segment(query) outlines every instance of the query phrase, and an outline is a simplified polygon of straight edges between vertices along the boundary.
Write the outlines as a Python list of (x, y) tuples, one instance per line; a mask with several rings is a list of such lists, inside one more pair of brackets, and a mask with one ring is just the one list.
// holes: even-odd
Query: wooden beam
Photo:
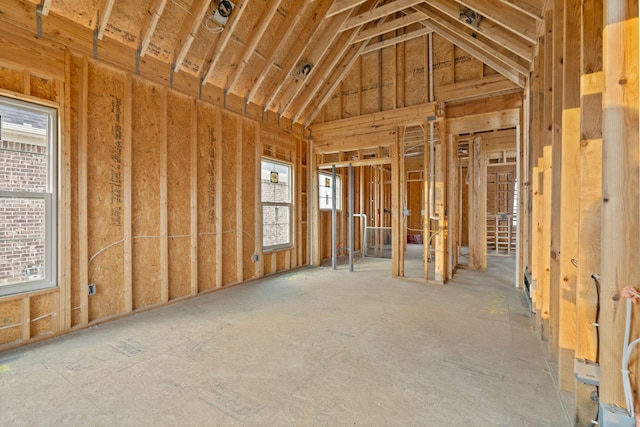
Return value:
[(124, 104), (123, 107), (124, 112), (123, 135), (123, 150), (122, 154), (123, 158), (123, 264), (124, 306), (127, 313), (133, 311), (133, 261), (132, 256), (133, 252), (132, 247), (133, 242), (132, 231), (132, 131), (133, 127), (132, 94), (132, 84), (131, 75), (127, 74), (125, 78)]
[(542, 9), (533, 5), (526, 1), (522, 0), (500, 0), (501, 3), (509, 6), (515, 9), (520, 12), (525, 14), (533, 18), (538, 22), (543, 22), (544, 18), (543, 14)]
[(148, 48), (149, 44), (167, 3), (167, 0), (155, 0), (153, 7), (148, 11), (141, 32), (140, 41), (138, 49), (138, 53), (140, 57), (144, 57)]
[(326, 15), (327, 18), (331, 17), (347, 10), (352, 9), (366, 2), (368, 0), (335, 0), (328, 11)]
[(191, 149), (190, 156), (191, 162), (190, 173), (190, 256), (191, 260), (190, 277), (190, 294), (195, 296), (198, 292), (198, 170), (197, 166), (198, 162), (198, 120), (197, 103), (195, 99), (191, 100)]
[(390, 21), (382, 22), (378, 23), (377, 25), (367, 29), (360, 30), (356, 35), (353, 41), (355, 43), (376, 37), (383, 34), (405, 27), (418, 22), (424, 19), (424, 17), (421, 13), (413, 12)]
[(522, 92), (522, 88), (517, 85), (510, 80), (503, 76), (499, 75), (492, 75), (473, 80), (466, 81), (447, 85), (443, 85), (438, 88), (438, 100), (442, 102), (455, 102), (467, 101), (482, 98), (501, 95), (516, 92)]
[(201, 75), (201, 80), (202, 84), (207, 82), (221, 57), (223, 52), (226, 48), (236, 27), (239, 23), (241, 19), (240, 19), (246, 9), (245, 5), (248, 0), (244, 0), (242, 3), (238, 2), (232, 14), (218, 39), (207, 54), (201, 68), (203, 71)]
[(489, 20), (484, 20), (479, 29), (472, 24), (459, 19), (459, 4), (454, 0), (430, 0), (429, 5), (446, 15), (455, 21), (459, 21), (462, 25), (475, 32), (483, 35), (497, 44), (516, 54), (523, 59), (530, 61), (533, 54), (535, 43), (525, 39), (505, 28)]
[(376, 43), (370, 44), (362, 51), (361, 55), (387, 47), (408, 41), (428, 34), (433, 32), (433, 29), (429, 27), (425, 27), (405, 33), (389, 39), (386, 39)]
[(78, 100), (79, 105), (78, 130), (79, 141), (78, 142), (78, 210), (78, 256), (79, 260), (78, 273), (78, 285), (80, 297), (80, 325), (86, 325), (89, 321), (89, 310), (88, 291), (89, 275), (88, 268), (89, 264), (88, 243), (88, 208), (87, 204), (88, 188), (88, 112), (89, 82), (88, 71), (89, 66), (87, 57), (83, 55), (80, 73), (80, 84)]
[[(598, 333), (594, 324), (598, 319), (599, 294), (598, 289), (599, 283), (592, 276), (601, 272), (601, 215), (602, 191), (602, 54), (603, 0), (595, 0), (582, 3), (581, 20), (580, 73), (581, 77), (580, 90), (580, 144), (579, 177), (578, 270), (576, 296), (576, 337), (575, 358), (599, 363), (599, 350)], [(592, 393), (597, 392), (597, 386), (576, 382), (575, 388), (576, 404), (575, 425), (587, 425), (598, 415), (598, 403), (591, 399)]]
[(178, 36), (174, 49), (172, 60), (175, 72), (179, 71), (188, 52), (197, 34), (197, 31), (204, 17), (208, 10), (212, 0), (194, 0), (191, 6), (190, 15), (183, 23)]
[(520, 121), (520, 109), (511, 109), (502, 111), (466, 116), (461, 118), (449, 119), (447, 121), (450, 133), (454, 135), (494, 130), (514, 128)]
[[(232, 91), (239, 78), (243, 73), (258, 44), (262, 39), (265, 32), (270, 25), (273, 18), (281, 4), (282, 0), (269, 0), (265, 5), (262, 14), (251, 30), (251, 40), (246, 44), (240, 60), (231, 76), (230, 80), (226, 89)], [(280, 40), (276, 39), (273, 43), (276, 44), (280, 44)]]
[[(312, 2), (300, 1), (293, 2), (285, 18), (279, 27), (278, 32), (274, 35), (273, 40), (277, 40), (281, 42), (274, 42), (270, 44), (268, 49), (264, 54), (264, 64), (257, 74), (257, 78), (248, 93), (244, 95), (247, 102), (253, 102), (254, 97), (274, 64), (275, 59), (279, 54), (282, 48), (286, 45), (285, 41), (289, 39), (294, 29), (305, 12), (306, 8), (313, 4)], [(254, 81), (253, 78), (250, 82)]]
[(318, 170), (330, 169), (334, 166), (337, 168), (344, 168), (349, 166), (358, 167), (365, 166), (384, 165), (391, 164), (392, 159), (387, 157), (377, 158), (346, 161), (343, 161), (324, 163), (317, 165)]
[(395, 13), (420, 3), (424, 0), (395, 0), (393, 2), (377, 7), (371, 9), (359, 15), (349, 18), (341, 28), (340, 31), (345, 31), (379, 19)]
[[(537, 39), (537, 24), (536, 20), (523, 13), (518, 9), (508, 7), (504, 7), (500, 0), (456, 0), (461, 4), (480, 14), (485, 18), (489, 19), (529, 41), (534, 44)], [(481, 21), (480, 26), (483, 26)]]
[(159, 142), (160, 148), (160, 189), (159, 193), (160, 209), (160, 270), (161, 302), (168, 302), (169, 298), (169, 258), (168, 225), (168, 173), (167, 169), (168, 165), (168, 131), (167, 127), (168, 115), (168, 92), (166, 87), (163, 87), (161, 93), (161, 117)]
[(98, 39), (102, 40), (112, 12), (113, 7), (115, 3), (115, 0), (103, 0), (102, 5), (98, 13), (98, 24), (97, 28), (98, 35)]
[[(638, 170), (640, 166), (638, 122), (638, 1), (618, 2), (606, 1), (604, 5), (603, 56), (604, 81), (603, 94), (603, 118), (602, 223), (601, 246), (602, 250), (600, 338), (600, 404), (626, 407), (620, 371), (624, 369), (621, 365), (625, 327), (626, 299), (620, 297), (622, 288), (629, 286), (640, 287), (640, 249), (639, 234), (640, 226)], [(630, 331), (638, 331), (640, 320), (635, 307)], [(639, 372), (637, 357), (632, 356), (630, 372)], [(637, 383), (632, 388), (637, 391)]]

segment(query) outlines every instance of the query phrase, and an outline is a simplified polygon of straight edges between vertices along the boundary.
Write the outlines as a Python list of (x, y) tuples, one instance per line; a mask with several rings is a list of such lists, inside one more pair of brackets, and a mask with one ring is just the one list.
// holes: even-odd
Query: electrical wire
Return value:
[(640, 298), (640, 294), (632, 287), (624, 287), (621, 295), (627, 299), (625, 323), (624, 342), (621, 373), (622, 372), (623, 387), (627, 409), (630, 414), (631, 418), (635, 418), (635, 410), (633, 400), (633, 393), (630, 381), (630, 373), (628, 369), (629, 361), (632, 350), (636, 345), (640, 343), (640, 337), (629, 343), (631, 326), (632, 304), (634, 300)]

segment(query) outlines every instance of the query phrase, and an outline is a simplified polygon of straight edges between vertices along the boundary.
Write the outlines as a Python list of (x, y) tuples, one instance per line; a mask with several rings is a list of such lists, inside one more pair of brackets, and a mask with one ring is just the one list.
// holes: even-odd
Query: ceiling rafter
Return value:
[(235, 29), (239, 22), (249, 0), (245, 0), (241, 4), (237, 4), (235, 9), (217, 41), (212, 47), (205, 58), (205, 59), (201, 68), (202, 69), (201, 82), (204, 83), (208, 81), (230, 39)]
[(366, 2), (368, 0), (335, 0), (327, 13), (326, 18), (331, 17), (347, 10), (352, 9)]
[(480, 14), (484, 17), (493, 21), (507, 29), (519, 35), (532, 43), (536, 43), (537, 37), (537, 24), (535, 20), (529, 16), (513, 8), (504, 6), (500, 0), (456, 0), (462, 5), (467, 7)]
[(367, 46), (362, 53), (363, 54), (381, 49), (390, 46), (394, 45), (426, 35), (434, 31), (429, 27), (425, 26), (425, 27), (406, 33), (397, 36), (393, 38), (387, 39), (381, 41)]
[[(276, 99), (287, 83), (290, 83), (294, 80), (289, 78), (295, 71), (296, 66), (299, 64), (303, 57), (310, 56), (308, 52), (308, 47), (313, 45), (315, 53), (321, 56), (329, 47), (337, 35), (340, 28), (351, 15), (352, 11), (347, 11), (330, 20), (324, 19), (327, 24), (323, 31), (318, 31), (314, 33), (307, 43), (302, 46), (296, 59), (290, 63), (285, 77), (273, 92), (264, 105), (267, 106), (274, 105)], [(319, 64), (315, 64), (311, 71), (311, 73), (315, 67)], [(326, 34), (330, 34), (330, 37), (326, 37)], [(376, 4), (380, 0), (376, 0)]]
[(174, 47), (174, 54), (173, 63), (174, 71), (179, 71), (188, 52), (195, 38), (198, 29), (211, 3), (211, 0), (195, 0), (191, 7), (191, 16), (183, 22), (177, 41)]
[(241, 59), (237, 65), (235, 71), (230, 75), (232, 76), (226, 88), (228, 91), (232, 91), (233, 87), (237, 83), (240, 76), (243, 72), (255, 50), (258, 44), (261, 40), (266, 30), (270, 24), (282, 1), (283, 0), (268, 0), (268, 1), (259, 20), (255, 23), (251, 33), (251, 39), (246, 46)]
[(153, 35), (167, 3), (167, 0), (156, 0), (153, 8), (149, 10), (142, 28), (140, 42), (138, 50), (138, 55), (143, 58), (148, 48)]
[[(352, 45), (352, 49), (356, 50), (355, 54), (348, 60), (348, 62), (335, 70), (338, 71), (338, 75), (333, 80), (326, 92), (309, 116), (305, 122), (304, 126), (306, 127), (313, 121), (324, 105), (334, 93), (340, 83), (353, 66), (360, 56), (362, 52), (367, 46), (369, 41), (367, 40), (360, 44), (356, 49), (356, 45)], [(294, 122), (298, 120), (302, 114), (302, 109), (297, 114)], [(329, 80), (324, 83), (328, 84)]]
[(464, 40), (467, 44), (483, 51), (499, 62), (508, 67), (517, 71), (524, 76), (527, 76), (529, 72), (529, 66), (521, 63), (501, 52), (495, 47), (484, 42), (477, 37), (473, 37), (473, 34), (469, 34), (465, 28), (460, 28), (460, 24), (458, 20), (454, 21), (428, 6), (424, 4), (415, 7), (415, 9), (424, 14), (425, 17), (452, 32), (458, 34), (460, 40)]
[(395, 13), (415, 5), (423, 2), (425, 0), (397, 0), (369, 10), (356, 16), (349, 18), (340, 30), (341, 31), (345, 31), (365, 24)]
[[(284, 73), (286, 69), (285, 80), (293, 72), (304, 52), (304, 48), (318, 37), (321, 37), (321, 33), (320, 28), (324, 29), (328, 22), (325, 18), (327, 11), (329, 10), (326, 4), (322, 3), (325, 7), (318, 10), (315, 23), (305, 39), (298, 39), (291, 50), (292, 54), (285, 57), (285, 62), (281, 69)], [(277, 76), (273, 76), (267, 85), (268, 88), (273, 88), (274, 91), (279, 91), (281, 86), (285, 83), (280, 79), (280, 84), (274, 88), (274, 84), (276, 83)], [(249, 102), (257, 102), (255, 100), (261, 85), (255, 85), (248, 97)], [(263, 108), (267, 108), (268, 105), (266, 97), (262, 103)], [(275, 59), (271, 62), (275, 64)], [(293, 54), (295, 51), (298, 54)]]
[(115, 0), (103, 0), (102, 4), (98, 12), (98, 23), (96, 28), (98, 40), (102, 40), (110, 18), (115, 2)]
[(288, 39), (301, 18), (304, 14), (305, 9), (314, 3), (303, 1), (294, 1), (287, 15), (280, 26), (272, 42), (264, 56), (265, 56), (264, 64), (257, 74), (258, 76), (252, 87), (244, 97), (248, 100), (253, 100), (255, 94), (267, 76), (270, 69), (273, 65), (276, 57), (284, 45), (284, 41)]
[[(344, 54), (350, 45), (354, 43), (354, 39), (360, 29), (364, 26), (352, 30), (348, 36), (344, 36), (348, 33), (343, 32), (333, 31), (330, 29), (324, 33), (329, 33), (330, 37), (320, 46), (320, 52), (312, 52), (307, 56), (315, 61), (315, 65), (312, 69), (310, 75), (306, 77), (305, 81), (302, 81), (293, 92), (285, 106), (281, 109), (281, 113), (284, 114), (303, 89), (307, 88), (310, 85), (311, 77), (315, 76), (314, 70), (319, 70), (322, 63), (325, 68), (331, 69), (336, 65), (339, 60)], [(333, 51), (333, 59), (330, 60), (328, 67), (323, 62), (330, 50)], [(345, 14), (343, 22), (337, 21), (336, 23), (338, 28), (341, 27), (348, 18), (348, 14)], [(338, 34), (342, 38), (347, 38), (341, 43), (338, 42)], [(377, 6), (381, 0), (376, 0), (372, 8)], [(327, 76), (323, 76), (320, 80), (324, 80)], [(330, 47), (337, 41), (331, 50)], [(314, 46), (314, 50), (317, 50)]]
[(491, 21), (482, 21), (479, 29), (459, 19), (459, 5), (453, 0), (430, 0), (429, 5), (435, 9), (439, 10), (454, 20), (459, 20), (462, 24), (471, 29), (486, 36), (488, 38), (528, 61), (530, 61), (535, 43), (531, 43), (518, 35)]
[(526, 14), (540, 22), (544, 20), (542, 9), (532, 5), (528, 2), (521, 0), (500, 0), (500, 2), (516, 9), (522, 13)]
[(375, 37), (418, 22), (424, 19), (424, 17), (421, 13), (413, 12), (396, 19), (382, 23), (374, 27), (364, 30), (362, 30), (358, 33), (353, 41), (355, 43)]

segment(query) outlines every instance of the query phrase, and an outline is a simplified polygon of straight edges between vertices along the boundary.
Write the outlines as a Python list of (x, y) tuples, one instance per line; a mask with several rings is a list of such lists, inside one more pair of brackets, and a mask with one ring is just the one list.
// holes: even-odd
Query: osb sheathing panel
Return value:
[(360, 115), (360, 74), (361, 66), (360, 61), (356, 61), (356, 62), (344, 79), (342, 83), (342, 94), (343, 114), (343, 118), (346, 118)]
[(454, 75), (454, 58), (453, 45), (439, 36), (434, 34), (433, 39), (433, 50), (434, 86), (434, 90), (437, 101), (438, 93), (438, 89), (440, 86), (454, 83), (453, 79)]
[(181, 2), (168, 1), (162, 14), (159, 20), (154, 33), (149, 44), (148, 53), (158, 57), (161, 60), (168, 62), (174, 51), (175, 46), (183, 21), (189, 17), (188, 10), (190, 6), (190, 2), (186, 2), (183, 0), (178, 0)]
[(137, 308), (156, 303), (161, 301), (160, 230), (160, 196), (161, 140), (160, 123), (167, 118), (161, 116), (162, 88), (135, 78), (132, 83), (132, 107), (133, 111), (132, 130), (132, 236), (133, 308)]
[(97, 293), (89, 299), (89, 320), (101, 318), (124, 311), (123, 286), (123, 244), (116, 244), (123, 241), (123, 215), (122, 182), (123, 167), (122, 158), (124, 118), (124, 94), (125, 74), (90, 63), (89, 68), (88, 119), (87, 187), (88, 229), (88, 251), (90, 258), (94, 257), (89, 265), (89, 280), (97, 285)]
[(200, 70), (201, 67), (210, 50), (215, 46), (221, 36), (222, 33), (216, 30), (221, 26), (209, 15), (204, 17), (202, 24), (198, 27), (196, 36), (183, 62), (182, 66), (184, 70), (194, 75), (207, 70)]
[(81, 59), (71, 55), (70, 68), (70, 80), (69, 84), (70, 92), (70, 136), (71, 140), (70, 149), (71, 167), (70, 171), (71, 179), (71, 189), (70, 193), (71, 199), (70, 211), (71, 221), (71, 269), (70, 273), (71, 299), (71, 325), (75, 326), (81, 323), (81, 314), (80, 310), (75, 308), (80, 306), (79, 259), (79, 235), (78, 220), (79, 216), (78, 179), (78, 155), (79, 137), (78, 132), (79, 106), (79, 98), (81, 67)]
[(168, 95), (168, 111), (167, 124), (168, 128), (167, 167), (168, 226), (169, 274), (169, 299), (190, 294), (190, 251), (191, 215), (190, 210), (191, 166), (191, 117), (193, 101), (189, 98), (172, 91)]
[[(401, 43), (396, 45), (396, 64), (394, 68), (396, 76), (396, 107), (401, 108), (405, 106), (405, 80), (404, 76), (405, 62), (405, 43)], [(398, 33), (402, 33), (399, 30)]]
[(242, 123), (242, 229), (243, 253), (243, 279), (249, 279), (255, 277), (255, 265), (252, 260), (252, 256), (255, 251), (256, 198), (256, 184), (260, 178), (256, 166), (256, 146), (257, 124), (249, 120), (243, 120)]
[(35, 97), (51, 101), (55, 101), (57, 97), (55, 81), (51, 80), (34, 76), (30, 76), (30, 94)]
[(23, 73), (17, 70), (0, 66), (0, 87), (3, 89), (19, 93), (23, 93)]
[(425, 46), (426, 38), (422, 37), (410, 40), (405, 43), (405, 64), (404, 69), (405, 77), (405, 105), (409, 106), (422, 104), (428, 101), (426, 92), (427, 84), (425, 77)]
[(223, 111), (222, 116), (222, 155), (224, 167), (222, 174), (222, 234), (223, 258), (222, 268), (223, 284), (224, 285), (236, 282), (241, 279), (237, 277), (237, 233), (236, 229), (237, 225), (237, 211), (236, 207), (237, 193), (236, 189), (237, 175), (237, 155), (236, 148), (238, 133), (239, 120), (237, 116)]
[(49, 293), (50, 294), (41, 295), (30, 298), (30, 316), (31, 320), (30, 329), (30, 336), (35, 337), (44, 333), (52, 332), (52, 321), (59, 318), (52, 316), (54, 310), (52, 304), (53, 294)]
[(210, 104), (197, 103), (198, 146), (197, 153), (198, 157), (197, 162), (198, 226), (198, 286), (201, 291), (215, 288), (216, 268), (215, 264), (216, 254), (216, 234), (222, 231), (216, 229), (216, 215), (222, 214), (216, 211), (216, 181), (215, 177), (216, 171), (216, 159), (222, 154), (216, 151), (216, 141), (219, 125), (217, 118), (218, 109)]
[(94, 28), (96, 24), (97, 12), (99, 5), (103, 2), (100, 0), (56, 0), (51, 2), (51, 11), (86, 27)]
[(340, 115), (341, 109), (341, 103), (342, 99), (339, 92), (340, 90), (339, 88), (328, 101), (325, 105), (324, 112), (324, 121), (330, 121), (337, 120), (341, 119)]
[(379, 110), (379, 106), (378, 102), (379, 96), (379, 83), (380, 78), (379, 71), (379, 55), (378, 51), (364, 54), (361, 58), (361, 77), (362, 75), (361, 88), (362, 94), (361, 98), (362, 104), (361, 113), (364, 114), (374, 112)]
[(142, 28), (149, 11), (155, 0), (138, 0), (136, 1), (116, 1), (112, 10), (108, 24), (105, 31), (106, 35), (117, 40), (117, 41), (133, 48), (137, 48), (140, 41), (139, 39)]
[(455, 55), (454, 69), (455, 75), (455, 82), (460, 82), (478, 79), (483, 77), (483, 68), (484, 64), (480, 61), (476, 59), (459, 47), (455, 47), (454, 51)]
[(22, 301), (18, 299), (0, 303), (0, 343), (8, 343), (21, 339), (21, 330), (20, 326), (12, 327), (5, 329), (1, 329), (13, 325), (21, 324), (21, 307)]
[(395, 61), (395, 47), (389, 47), (381, 50), (382, 71), (382, 110), (390, 110), (394, 108), (394, 93), (395, 89), (394, 84), (394, 77), (396, 68)]

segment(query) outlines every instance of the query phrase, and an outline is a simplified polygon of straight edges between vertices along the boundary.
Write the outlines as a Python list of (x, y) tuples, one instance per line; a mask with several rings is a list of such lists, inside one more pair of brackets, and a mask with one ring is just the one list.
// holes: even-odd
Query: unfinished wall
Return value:
[[(285, 123), (279, 128), (233, 112), (118, 69), (70, 52), (56, 51), (57, 68), (40, 71), (31, 63), (29, 73), (21, 65), (6, 61), (0, 63), (0, 94), (42, 101), (59, 108), (61, 138), (59, 142), (60, 166), (59, 242), (60, 287), (0, 298), (0, 349), (7, 348), (233, 284), (303, 265), (308, 262), (306, 212), (307, 175), (307, 145), (300, 137), (291, 135), (291, 123)], [(263, 155), (291, 162), (296, 178), (294, 197), (295, 217), (305, 221), (295, 228), (292, 248), (262, 255), (258, 173), (259, 161)], [(97, 294), (88, 296), (88, 283), (95, 283)]]

